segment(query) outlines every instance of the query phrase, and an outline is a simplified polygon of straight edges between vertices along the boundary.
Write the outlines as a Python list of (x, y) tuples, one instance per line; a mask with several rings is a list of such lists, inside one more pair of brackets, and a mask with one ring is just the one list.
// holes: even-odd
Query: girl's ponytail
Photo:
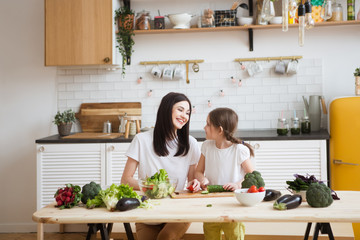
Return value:
[(247, 147), (249, 148), (251, 158), (252, 157), (254, 157), (254, 150), (252, 146), (250, 144), (246, 143), (240, 139), (233, 136), (227, 131), (224, 131), (225, 136), (227, 140), (232, 142), (233, 143), (238, 144), (242, 144)]

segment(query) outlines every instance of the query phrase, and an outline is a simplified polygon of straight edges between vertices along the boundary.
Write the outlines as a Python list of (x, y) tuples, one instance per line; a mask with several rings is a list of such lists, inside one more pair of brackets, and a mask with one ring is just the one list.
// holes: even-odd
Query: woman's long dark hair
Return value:
[[(166, 156), (170, 153), (167, 148), (167, 142), (177, 138), (178, 150), (174, 156), (178, 156), (182, 155), (185, 156), (188, 152), (190, 147), (189, 142), (189, 126), (191, 114), (191, 103), (189, 99), (185, 95), (181, 93), (170, 92), (162, 98), (157, 114), (156, 124), (155, 124), (153, 140), (153, 145), (155, 152), (158, 156)], [(183, 101), (188, 101), (190, 109), (189, 107), (190, 112), (188, 121), (182, 128), (177, 130), (177, 136), (174, 132), (174, 127), (172, 119), (172, 114), (173, 106), (177, 103)]]
[(229, 108), (216, 108), (209, 113), (209, 117), (210, 125), (211, 123), (214, 127), (218, 128), (222, 127), (223, 129), (225, 138), (229, 141), (236, 144), (242, 144), (248, 147), (250, 151), (250, 156), (254, 156), (254, 151), (251, 145), (245, 142), (238, 138), (234, 137), (235, 132), (236, 134), (238, 121), (238, 116), (235, 111)]

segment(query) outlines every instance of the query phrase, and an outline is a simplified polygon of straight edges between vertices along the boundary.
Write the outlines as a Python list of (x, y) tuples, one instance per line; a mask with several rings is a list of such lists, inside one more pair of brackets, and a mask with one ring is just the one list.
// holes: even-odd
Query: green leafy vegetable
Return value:
[(100, 207), (105, 205), (106, 206), (108, 210), (113, 211), (116, 209), (116, 205), (120, 199), (125, 198), (136, 198), (140, 200), (138, 201), (141, 201), (141, 197), (127, 184), (115, 185), (117, 184), (112, 184), (110, 187), (104, 190), (99, 191), (98, 195), (93, 199), (88, 199), (87, 204), (86, 202), (87, 208), (89, 208)]
[(145, 194), (147, 197), (152, 198), (157, 198), (155, 199), (162, 198), (167, 197), (167, 196), (172, 194), (175, 190), (176, 184), (174, 181), (169, 178), (167, 173), (164, 169), (160, 169), (159, 172), (155, 173), (153, 176), (149, 177), (144, 181), (140, 184), (141, 189)]
[(251, 172), (253, 173), (247, 173), (244, 178), (244, 181), (242, 183), (242, 188), (249, 188), (253, 185), (254, 185), (258, 188), (266, 186), (265, 185), (265, 183), (262, 177), (260, 172), (256, 171)]

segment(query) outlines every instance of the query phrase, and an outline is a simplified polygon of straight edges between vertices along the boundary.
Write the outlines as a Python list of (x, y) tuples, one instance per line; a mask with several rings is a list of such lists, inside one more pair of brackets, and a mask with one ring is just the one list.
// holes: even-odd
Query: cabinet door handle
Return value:
[(359, 164), (352, 163), (344, 162), (341, 160), (334, 159), (333, 162), (335, 164), (342, 164), (349, 165), (358, 166)]
[(42, 146), (39, 148), (39, 152), (44, 152), (45, 150), (44, 146)]
[(114, 151), (115, 149), (115, 147), (113, 145), (109, 147), (109, 151)]
[(111, 58), (107, 57), (105, 59), (104, 57), (104, 62), (107, 63), (111, 60), (109, 59)]

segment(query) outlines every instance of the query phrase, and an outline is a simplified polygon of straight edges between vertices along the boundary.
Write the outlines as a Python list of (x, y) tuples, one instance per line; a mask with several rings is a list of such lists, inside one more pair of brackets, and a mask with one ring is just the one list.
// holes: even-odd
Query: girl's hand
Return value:
[(240, 187), (235, 183), (228, 183), (224, 185), (223, 186), (223, 187), (225, 190), (234, 191)]
[(187, 189), (192, 192), (198, 192), (200, 189), (200, 182), (196, 179), (195, 179), (191, 181), (188, 185)]

